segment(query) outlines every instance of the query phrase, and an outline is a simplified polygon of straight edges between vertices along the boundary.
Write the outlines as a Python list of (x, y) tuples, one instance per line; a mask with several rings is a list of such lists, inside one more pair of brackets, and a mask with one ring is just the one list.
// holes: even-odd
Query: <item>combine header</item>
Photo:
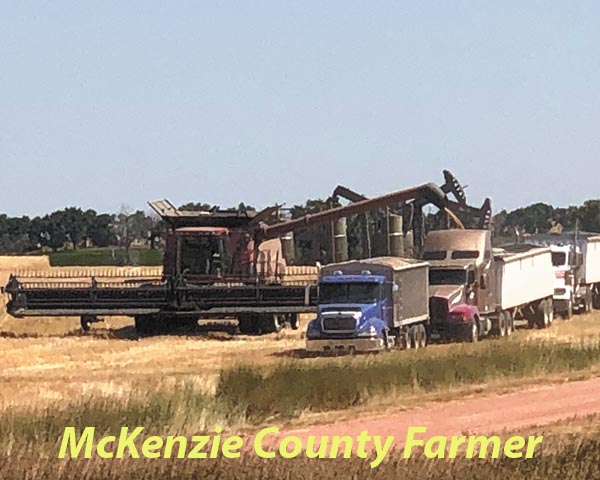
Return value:
[[(123, 315), (134, 317), (137, 332), (148, 333), (172, 330), (195, 322), (199, 319), (236, 317), (241, 333), (266, 333), (276, 331), (286, 322), (297, 328), (297, 313), (315, 311), (317, 302), (317, 267), (288, 267), (282, 253), (281, 237), (291, 232), (299, 232), (323, 224), (332, 223), (342, 218), (384, 208), (398, 208), (408, 202), (433, 203), (442, 209), (450, 205), (445, 193), (433, 182), (371, 199), (361, 199), (355, 203), (280, 223), (274, 217), (279, 207), (271, 207), (259, 212), (241, 210), (181, 211), (165, 200), (149, 203), (168, 225), (162, 276), (119, 278), (33, 278), (13, 274), (5, 288), (10, 299), (6, 308), (14, 317), (39, 316), (79, 316), (84, 331), (102, 316)], [(298, 280), (294, 273), (300, 273), (302, 280)]]

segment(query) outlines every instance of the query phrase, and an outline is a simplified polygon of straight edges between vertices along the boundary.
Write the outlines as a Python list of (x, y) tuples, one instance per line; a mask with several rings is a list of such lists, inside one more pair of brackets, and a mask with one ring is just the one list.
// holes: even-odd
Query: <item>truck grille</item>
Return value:
[(444, 322), (448, 315), (448, 303), (446, 299), (437, 297), (431, 297), (429, 301), (429, 307), (431, 320), (433, 323), (438, 322)]
[(323, 319), (323, 331), (355, 331), (357, 324), (356, 318), (349, 316), (336, 316), (334, 317), (327, 317)]

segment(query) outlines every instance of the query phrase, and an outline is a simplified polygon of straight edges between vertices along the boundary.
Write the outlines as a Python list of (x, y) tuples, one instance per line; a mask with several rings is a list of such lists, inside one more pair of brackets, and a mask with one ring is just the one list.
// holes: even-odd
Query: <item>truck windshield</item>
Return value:
[(429, 274), (429, 285), (465, 285), (467, 278), (467, 274), (466, 270), (462, 269), (430, 269)]
[(475, 250), (456, 250), (451, 253), (451, 259), (477, 259), (479, 256), (479, 251)]
[(423, 259), (426, 260), (445, 260), (447, 255), (446, 251), (428, 251), (423, 253)]
[(374, 303), (379, 299), (380, 284), (376, 283), (321, 283), (319, 291), (319, 302), (322, 304), (347, 303), (355, 303), (359, 304)]
[(565, 265), (566, 261), (566, 253), (564, 252), (552, 252), (552, 260), (553, 266), (558, 267), (556, 266), (561, 266)]

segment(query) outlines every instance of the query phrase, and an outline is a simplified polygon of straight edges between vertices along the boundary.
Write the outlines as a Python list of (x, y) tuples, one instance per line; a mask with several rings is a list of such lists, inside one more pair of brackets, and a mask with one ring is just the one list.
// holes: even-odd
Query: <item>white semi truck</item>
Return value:
[(542, 235), (535, 235), (526, 239), (527, 242), (539, 245), (545, 245), (551, 248), (555, 276), (554, 285), (554, 304), (555, 312), (566, 318), (570, 318), (574, 312), (580, 313), (589, 312), (594, 308), (600, 308), (600, 234), (594, 233), (578, 233), (553, 233)]

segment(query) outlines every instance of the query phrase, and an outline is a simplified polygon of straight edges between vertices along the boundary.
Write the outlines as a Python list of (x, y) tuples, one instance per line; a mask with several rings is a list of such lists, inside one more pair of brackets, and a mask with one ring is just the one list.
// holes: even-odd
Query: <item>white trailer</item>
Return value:
[(544, 328), (550, 325), (553, 320), (554, 269), (552, 263), (552, 256), (550, 248), (517, 245), (513, 246), (507, 246), (502, 249), (494, 249), (494, 257), (496, 277), (496, 308), (498, 312), (503, 312), (516, 323), (522, 322), (531, 327), (535, 325)]
[(584, 240), (581, 245), (583, 260), (582, 283), (588, 285), (600, 284), (600, 234), (599, 236), (589, 237)]

